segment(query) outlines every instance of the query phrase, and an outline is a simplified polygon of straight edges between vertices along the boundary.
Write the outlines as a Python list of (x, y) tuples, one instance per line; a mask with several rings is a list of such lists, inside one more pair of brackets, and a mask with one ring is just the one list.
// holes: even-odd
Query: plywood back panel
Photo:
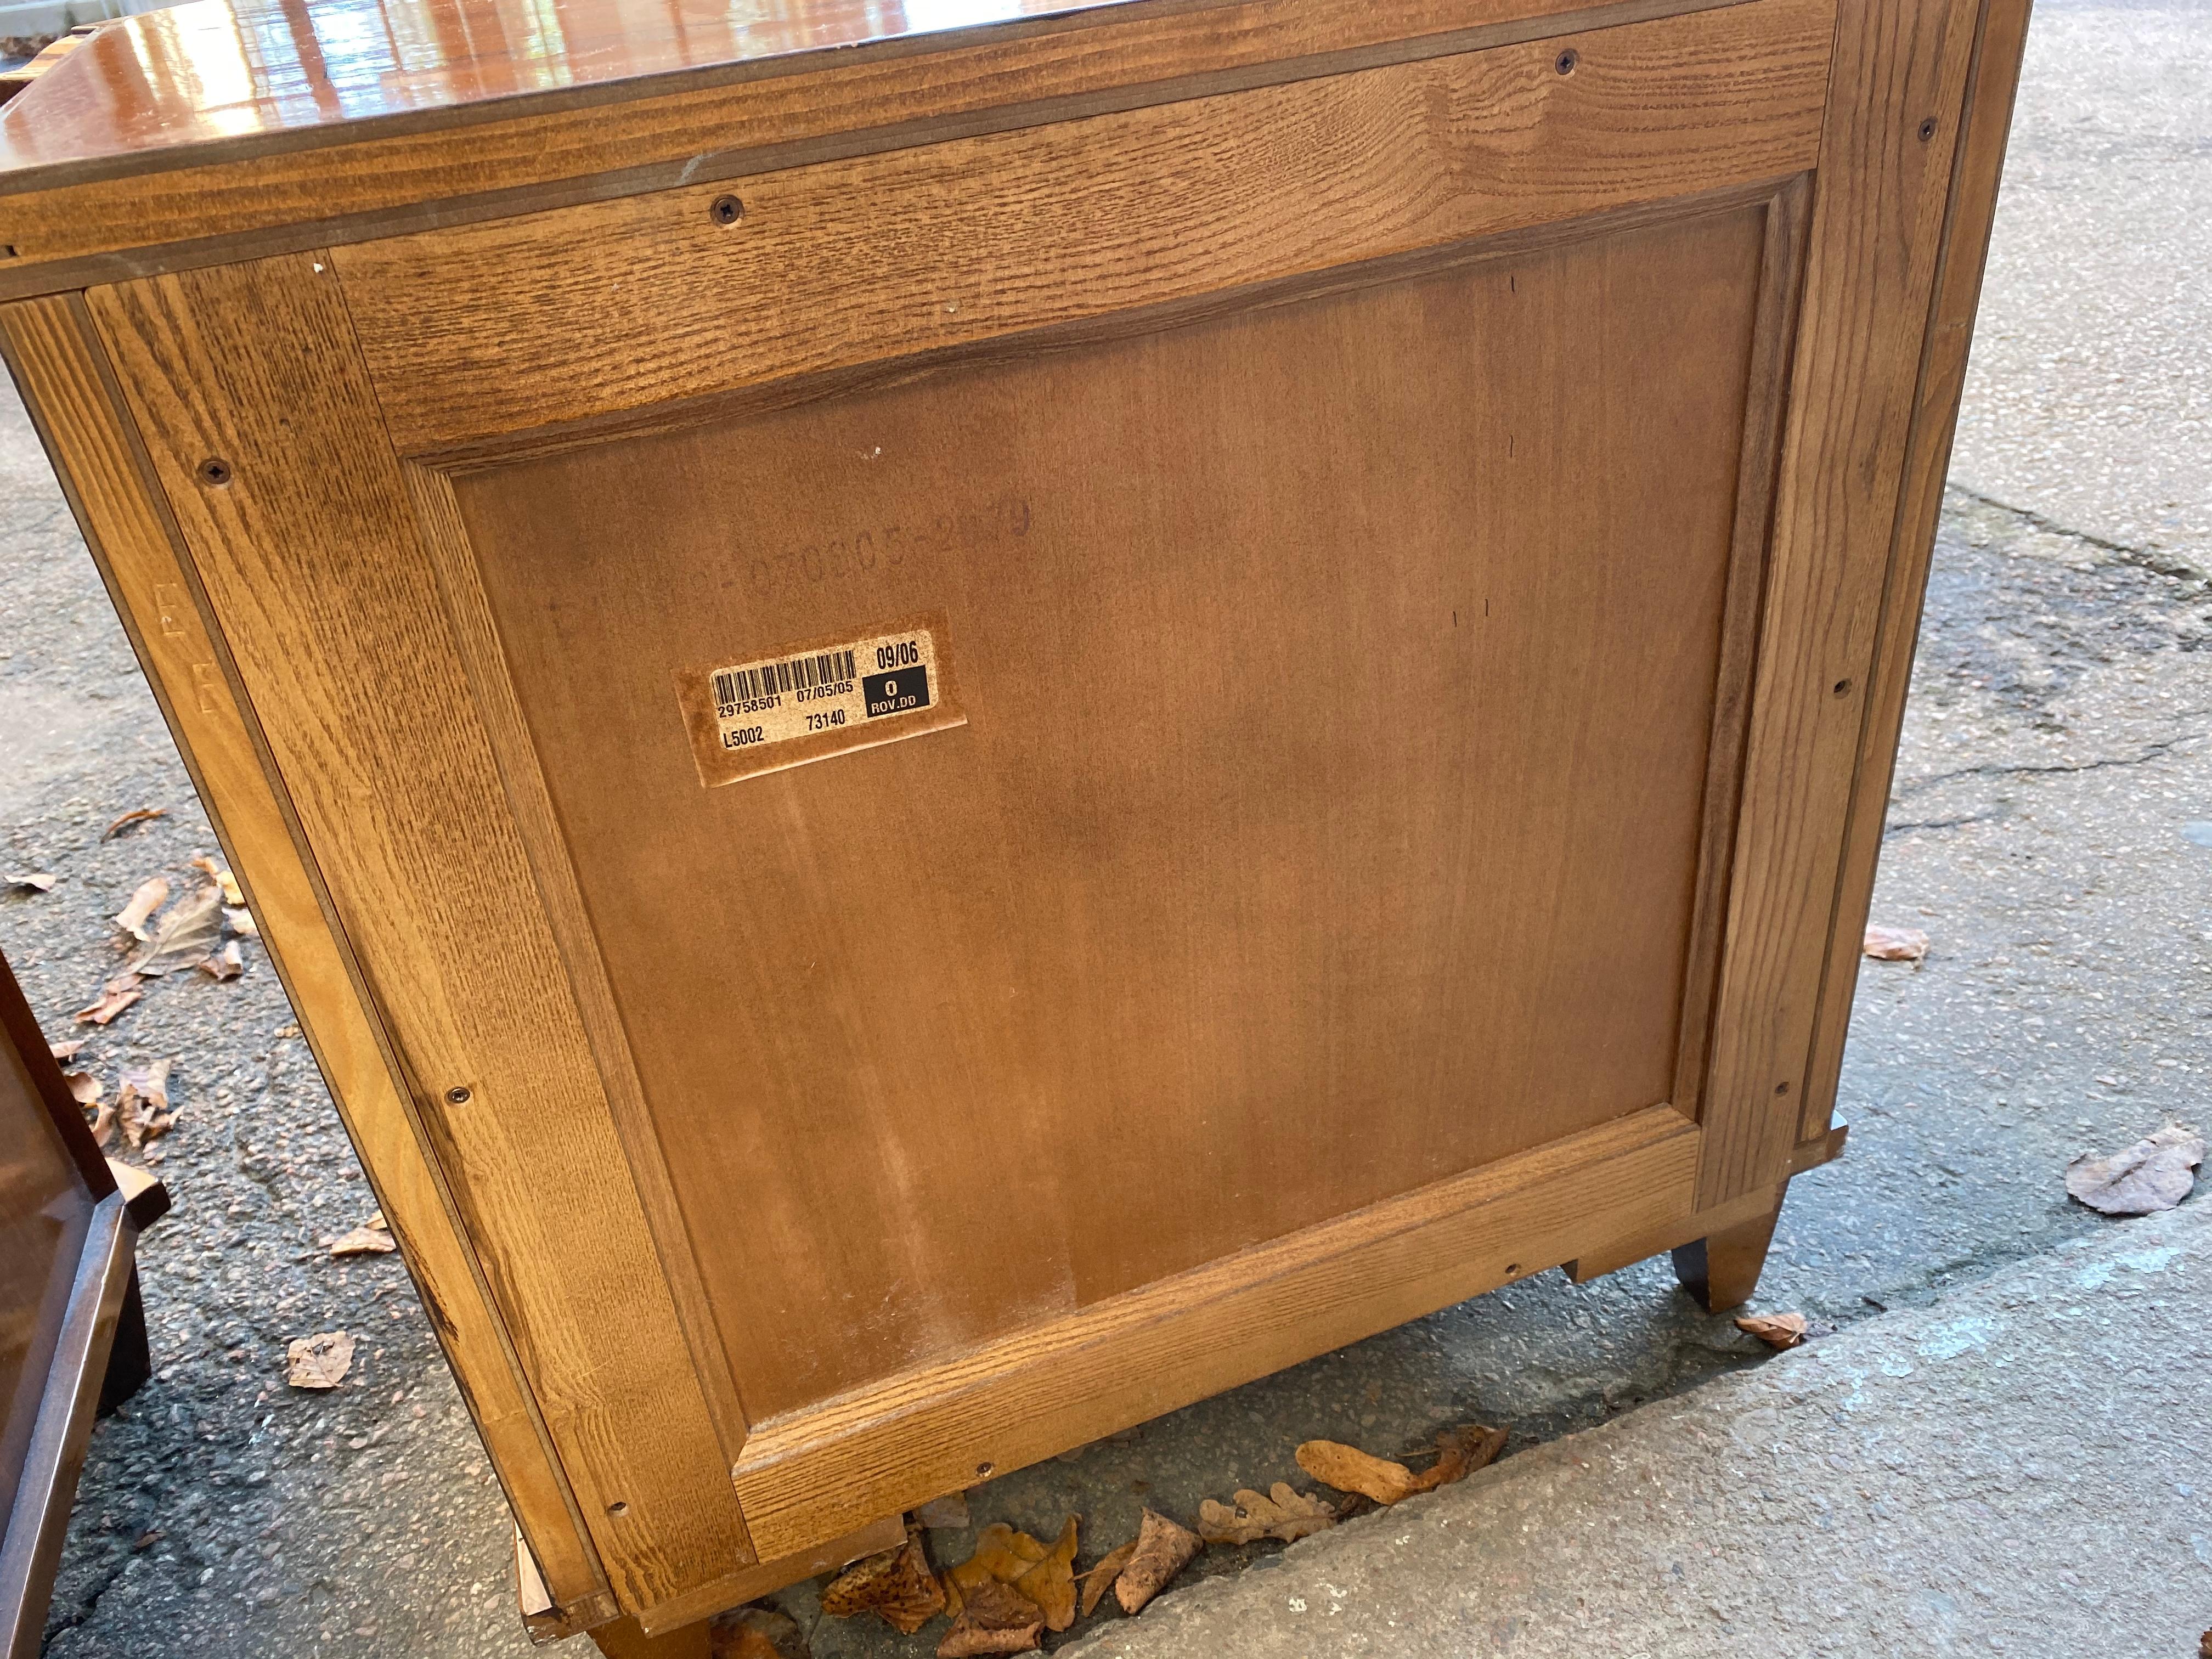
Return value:
[[(1678, 1054), (1747, 405), (1767, 215), (1752, 204), (1113, 337), (1028, 349), (672, 432), (610, 439), (456, 477), (458, 507), (690, 1236), (748, 1418), (758, 1421), (1669, 1097)], [(969, 724), (711, 789), (693, 766), (672, 675), (940, 615)]]

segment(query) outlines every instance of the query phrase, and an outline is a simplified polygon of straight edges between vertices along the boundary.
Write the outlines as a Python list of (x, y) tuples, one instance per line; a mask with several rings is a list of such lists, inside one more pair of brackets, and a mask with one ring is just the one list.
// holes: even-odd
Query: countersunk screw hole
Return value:
[(735, 195), (725, 195), (716, 198), (710, 206), (710, 216), (717, 224), (726, 226), (737, 223), (743, 216), (744, 210), (742, 201)]
[(1835, 683), (1832, 688), (1833, 696), (1843, 697), (1848, 696), (1852, 688), (1852, 681), (1847, 678)]
[(978, 1463), (975, 1469), (976, 1475), (980, 1477), (990, 1475), (995, 1466), (993, 1462), (986, 1461)]
[(1510, 1262), (1505, 1267), (1504, 1271), (1508, 1277), (1519, 1274), (1522, 1270), (1521, 1264), (1515, 1262)]
[(456, 1086), (447, 1090), (444, 1097), (449, 1105), (459, 1106), (467, 1104), (472, 1097), (472, 1091), (467, 1086)]
[(210, 458), (203, 461), (197, 470), (197, 476), (203, 484), (211, 487), (222, 487), (230, 483), (234, 474), (229, 462), (219, 458)]
[(1789, 1093), (1790, 1085), (1787, 1081), (1777, 1084), (1774, 1093), (1778, 1096), (1784, 1096)]
[(1921, 142), (1925, 143), (1931, 141), (1938, 131), (1938, 124), (1933, 117), (1923, 119), (1918, 129), (1918, 137)]
[(611, 1516), (618, 1517), (627, 1513), (628, 1506), (626, 1501), (618, 1500), (609, 1504), (606, 1512)]
[(1579, 60), (1578, 52), (1571, 48), (1560, 52), (1555, 61), (1555, 68), (1558, 74), (1564, 76), (1571, 74), (1577, 66)]

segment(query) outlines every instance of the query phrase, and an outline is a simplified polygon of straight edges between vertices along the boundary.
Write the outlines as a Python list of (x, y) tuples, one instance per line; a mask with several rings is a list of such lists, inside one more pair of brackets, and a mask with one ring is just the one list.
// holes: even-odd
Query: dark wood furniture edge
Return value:
[[(6, 1659), (37, 1659), (53, 1579), (94, 1416), (100, 1404), (126, 1304), (135, 1283), (133, 1247), (137, 1230), (120, 1193), (112, 1190), (96, 1206), (88, 1225), (39, 1416), (35, 1421), (16, 1500), (0, 1544), (0, 1607), (10, 1620)], [(143, 1317), (137, 1323), (143, 1368)]]

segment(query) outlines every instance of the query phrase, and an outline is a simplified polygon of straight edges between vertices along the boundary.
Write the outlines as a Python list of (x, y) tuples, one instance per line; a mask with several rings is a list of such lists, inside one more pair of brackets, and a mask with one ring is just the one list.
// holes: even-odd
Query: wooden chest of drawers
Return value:
[(1829, 1110), (2025, 20), (2023, 0), (1382, 0), (968, 5), (936, 32), (853, 3), (789, 4), (757, 21), (591, 0), (203, 0), (99, 31), (0, 114), (0, 334), (481, 1425), (559, 1621), (669, 1630), (884, 1540), (905, 1507), (1562, 1262), (1585, 1276), (1667, 1249), (1717, 1304), (1747, 1294), (1789, 1176), (1833, 1152)]

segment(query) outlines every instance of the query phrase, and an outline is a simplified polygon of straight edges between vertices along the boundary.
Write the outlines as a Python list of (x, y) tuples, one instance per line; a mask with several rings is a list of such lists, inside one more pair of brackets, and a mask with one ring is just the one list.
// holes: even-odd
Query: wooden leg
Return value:
[(1771, 1206), (1754, 1217), (1673, 1249), (1673, 1262), (1679, 1283), (1711, 1312), (1722, 1312), (1747, 1302), (1755, 1290), (1771, 1241), (1787, 1188), (1786, 1182), (1776, 1188)]
[(105, 1419), (131, 1398), (150, 1376), (150, 1352), (137, 1271), (133, 1266), (119, 1313), (96, 1413)]

